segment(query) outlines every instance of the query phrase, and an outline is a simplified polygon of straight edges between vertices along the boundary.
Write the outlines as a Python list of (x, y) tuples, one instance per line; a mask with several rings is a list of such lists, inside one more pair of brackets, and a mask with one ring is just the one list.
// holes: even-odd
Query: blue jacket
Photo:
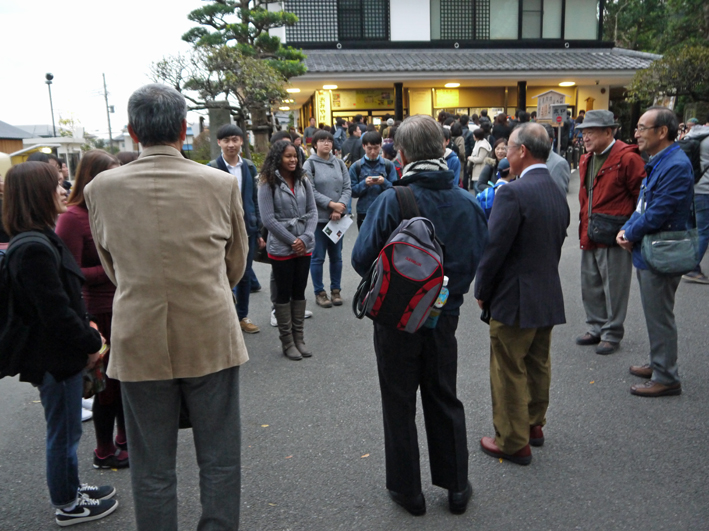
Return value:
[[(242, 203), (247, 234), (251, 236), (260, 232), (261, 223), (258, 202), (258, 192), (256, 184), (256, 179), (258, 172), (253, 162), (242, 157), (243, 164), (249, 170), (242, 175), (242, 187), (241, 191)], [(218, 158), (209, 162), (207, 165), (211, 167), (217, 168), (229, 173), (228, 169), (221, 153)]]
[[(352, 192), (352, 197), (358, 198), (356, 210), (358, 214), (366, 214), (371, 205), (384, 190), (389, 189), (398, 177), (393, 163), (384, 159), (380, 156), (374, 161), (370, 161), (364, 157), (352, 165), (349, 170)], [(385, 177), (385, 181), (383, 185), (366, 186), (365, 182), (367, 177), (380, 175)], [(387, 173), (387, 166), (390, 168)]]
[[(694, 178), (692, 164), (676, 142), (653, 157), (645, 167), (648, 176), (642, 182), (637, 208), (623, 228), (626, 239), (634, 243), (633, 250), (633, 265), (639, 269), (647, 269), (641, 250), (641, 241), (645, 235), (665, 231), (676, 231), (683, 230), (687, 227), (693, 195)], [(644, 213), (640, 213), (642, 201), (646, 201)]]
[[(408, 185), (413, 190), (421, 215), (433, 222), (437, 236), (445, 247), (444, 272), (449, 278), (448, 288), (450, 295), (442, 313), (458, 316), (464, 294), (468, 292), (488, 239), (487, 225), (483, 211), (473, 196), (457, 186), (452, 186), (453, 176), (451, 171), (434, 171), (414, 174), (397, 181), (395, 186)], [(352, 265), (360, 276), (364, 276), (392, 233), (403, 220), (394, 188), (382, 192), (369, 209), (352, 252)]]
[(496, 191), (496, 189), (505, 184), (509, 184), (504, 179), (499, 179), (494, 185), (485, 189), (476, 196), (476, 198), (481, 206), (484, 212), (487, 219), (489, 220), (492, 209)]
[(343, 145), (347, 138), (347, 130), (343, 127), (337, 127), (337, 129), (333, 136), (334, 140), (334, 150), (341, 151)]
[(459, 186), (460, 178), (461, 165), (459, 157), (457, 156), (455, 152), (451, 150), (451, 151), (445, 159), (449, 169), (453, 174), (452, 184), (455, 186)]

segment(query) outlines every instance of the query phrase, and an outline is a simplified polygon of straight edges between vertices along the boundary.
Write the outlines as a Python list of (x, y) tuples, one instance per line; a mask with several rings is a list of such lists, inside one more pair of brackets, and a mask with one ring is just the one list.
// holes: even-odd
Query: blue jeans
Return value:
[(243, 276), (233, 291), (236, 297), (236, 307), (238, 319), (241, 320), (247, 317), (249, 312), (249, 300), (251, 291), (252, 279), (255, 278), (252, 271), (253, 260), (257, 244), (258, 234), (253, 234), (248, 237), (248, 251), (247, 255), (246, 268)]
[(53, 376), (47, 372), (39, 389), (41, 402), (44, 408), (46, 424), (46, 474), (51, 503), (56, 508), (65, 508), (70, 506), (77, 500), (77, 493), (80, 486), (78, 470), (77, 450), (82, 433), (81, 418), (83, 386), (83, 373), (81, 372), (58, 383)]
[(315, 232), (315, 248), (312, 257), (310, 269), (315, 294), (325, 291), (323, 283), (323, 265), (326, 251), (329, 259), (330, 285), (330, 290), (337, 289), (341, 289), (342, 263), (342, 252), (343, 238), (336, 244), (322, 231), (327, 223), (318, 223)]
[(695, 272), (701, 273), (701, 269), (700, 265), (709, 244), (709, 194), (695, 194), (694, 204), (696, 220), (696, 226), (698, 230), (699, 239), (698, 258), (699, 261), (695, 270)]

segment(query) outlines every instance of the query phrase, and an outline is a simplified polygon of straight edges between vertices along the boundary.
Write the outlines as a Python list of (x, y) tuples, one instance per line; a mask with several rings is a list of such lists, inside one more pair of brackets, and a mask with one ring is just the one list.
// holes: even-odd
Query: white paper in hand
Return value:
[(323, 231), (334, 243), (338, 243), (353, 222), (352, 218), (348, 215), (347, 215), (336, 221), (330, 220), (323, 229)]

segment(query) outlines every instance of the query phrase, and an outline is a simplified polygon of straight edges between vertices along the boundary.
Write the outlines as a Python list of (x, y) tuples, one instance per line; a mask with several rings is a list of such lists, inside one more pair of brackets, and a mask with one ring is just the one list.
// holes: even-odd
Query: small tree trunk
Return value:
[(221, 153), (221, 149), (217, 142), (217, 130), (223, 125), (231, 123), (230, 104), (225, 101), (211, 101), (207, 103), (208, 109), (210, 128), (210, 153), (212, 159), (216, 159)]
[(266, 153), (269, 148), (270, 125), (268, 123), (267, 119), (266, 108), (262, 106), (253, 108), (251, 111), (252, 123), (252, 129), (255, 139), (254, 148), (257, 153)]

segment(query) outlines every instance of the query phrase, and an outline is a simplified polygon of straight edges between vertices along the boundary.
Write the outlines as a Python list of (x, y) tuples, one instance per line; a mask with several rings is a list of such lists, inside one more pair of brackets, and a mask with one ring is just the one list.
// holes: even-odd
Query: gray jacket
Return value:
[(570, 177), (570, 167), (568, 161), (552, 150), (551, 150), (548, 158), (546, 162), (547, 167), (553, 180), (566, 196), (568, 192)]
[(316, 155), (312, 155), (304, 164), (304, 169), (310, 174), (313, 185), (313, 192), (317, 206), (319, 223), (328, 223), (332, 210), (327, 206), (331, 201), (349, 206), (351, 199), (351, 182), (348, 170), (344, 162), (330, 154), (329, 160), (325, 160)]
[(291, 191), (277, 170), (276, 175), (277, 184), (273, 191), (269, 184), (260, 183), (258, 193), (258, 200), (262, 223), (269, 232), (269, 236), (267, 240), (267, 252), (274, 256), (289, 256), (293, 254), (292, 246), (296, 238), (300, 238), (305, 245), (307, 253), (311, 253), (315, 246), (314, 232), (317, 224), (317, 212), (311, 184), (308, 178), (296, 182), (294, 187), (295, 193)]
[[(700, 144), (700, 162), (702, 168), (707, 168), (700, 180), (695, 185), (695, 194), (709, 194), (709, 137), (705, 137)], [(692, 128), (685, 138), (691, 138), (694, 136), (700, 136), (709, 133), (709, 126), (701, 126), (697, 125)]]

